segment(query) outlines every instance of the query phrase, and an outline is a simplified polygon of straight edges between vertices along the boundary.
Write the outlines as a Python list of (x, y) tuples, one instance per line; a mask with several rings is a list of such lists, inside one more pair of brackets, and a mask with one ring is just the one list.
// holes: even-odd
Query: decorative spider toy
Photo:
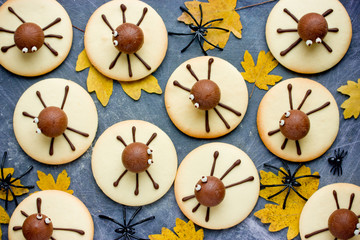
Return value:
[(154, 140), (158, 133), (153, 133), (152, 135), (146, 144), (138, 142), (136, 142), (135, 134), (136, 132), (136, 127), (133, 125), (132, 130), (133, 143), (127, 145), (121, 136), (117, 136), (117, 140), (119, 140), (125, 147), (122, 153), (122, 163), (126, 169), (113, 184), (114, 187), (117, 187), (119, 183), (122, 178), (128, 171), (136, 173), (136, 187), (134, 192), (135, 196), (139, 194), (139, 185), (138, 174), (145, 171), (152, 182), (155, 189), (159, 189), (159, 185), (155, 182), (148, 170), (147, 170), (153, 162), (152, 157), (152, 150), (148, 147), (153, 140)]
[(187, 50), (187, 49), (196, 39), (203, 53), (203, 54), (207, 56), (208, 55), (204, 49), (202, 45), (202, 40), (206, 42), (212, 46), (222, 51), (224, 49), (215, 45), (208, 41), (205, 37), (207, 34), (209, 29), (220, 30), (227, 32), (229, 32), (229, 30), (223, 28), (211, 26), (211, 23), (221, 21), (223, 20), (223, 18), (215, 19), (202, 24), (203, 18), (203, 13), (201, 4), (199, 4), (200, 12), (200, 24), (191, 13), (183, 7), (181, 5), (180, 9), (184, 12), (185, 12), (194, 20), (195, 24), (190, 24), (189, 27), (193, 32), (189, 33), (182, 33), (168, 32), (169, 35), (194, 35), (190, 42), (181, 50), (181, 54), (182, 53)]
[(219, 106), (233, 113), (238, 116), (241, 116), (241, 113), (226, 105), (220, 102), (221, 94), (220, 89), (214, 81), (210, 80), (211, 74), (211, 66), (215, 59), (211, 58), (208, 61), (208, 79), (199, 80), (199, 79), (193, 71), (189, 63), (186, 67), (192, 76), (195, 78), (196, 82), (191, 89), (181, 85), (178, 81), (174, 81), (173, 85), (178, 87), (186, 91), (190, 92), (189, 98), (193, 103), (195, 108), (202, 110), (205, 110), (205, 126), (206, 132), (210, 132), (209, 118), (208, 113), (209, 110), (213, 109), (219, 117), (223, 122), (227, 129), (230, 129), (230, 125), (228, 123), (217, 109), (216, 106)]
[(192, 210), (192, 212), (196, 212), (200, 205), (203, 205), (207, 207), (206, 218), (205, 216), (205, 221), (208, 222), (210, 217), (210, 208), (218, 205), (222, 202), (225, 196), (226, 189), (254, 180), (253, 175), (241, 181), (225, 186), (222, 181), (235, 167), (240, 165), (241, 161), (240, 159), (236, 160), (228, 170), (219, 178), (213, 176), (217, 159), (219, 155), (219, 151), (215, 151), (213, 156), (214, 156), (213, 164), (211, 169), (210, 176), (202, 176), (195, 186), (194, 193), (193, 195), (187, 196), (181, 199), (183, 202), (187, 201), (193, 198), (197, 199), (198, 203)]
[(10, 30), (0, 27), (0, 32), (10, 33), (14, 34), (14, 40), (15, 44), (8, 46), (2, 46), (1, 51), (5, 53), (11, 48), (15, 46), (19, 48), (23, 53), (32, 53), (37, 51), (44, 45), (56, 56), (58, 56), (58, 52), (51, 47), (49, 43), (45, 42), (45, 38), (56, 38), (60, 39), (64, 38), (60, 35), (53, 34), (49, 34), (45, 35), (44, 32), (45, 31), (61, 21), (61, 18), (57, 18), (52, 22), (48, 25), (46, 27), (42, 28), (36, 24), (31, 22), (27, 22), (23, 19), (15, 12), (13, 8), (9, 7), (8, 6), (8, 10), (18, 18), (22, 23), (15, 31)]
[(37, 206), (37, 213), (30, 215), (21, 210), (21, 214), (26, 217), (26, 218), (22, 226), (14, 226), (13, 229), (15, 231), (22, 230), (23, 236), (24, 234), (25, 239), (29, 240), (34, 239), (47, 239), (56, 240), (52, 236), (53, 230), (71, 231), (79, 234), (84, 236), (85, 232), (83, 230), (68, 228), (58, 228), (54, 227), (50, 218), (44, 214), (41, 213), (41, 205), (42, 201), (41, 198), (37, 198), (36, 204)]
[(69, 90), (69, 86), (65, 86), (65, 92), (61, 107), (61, 108), (53, 106), (47, 106), (43, 100), (39, 91), (36, 91), (36, 94), (44, 108), (37, 117), (34, 116), (26, 112), (22, 112), (23, 116), (28, 117), (34, 119), (34, 123), (36, 123), (38, 127), (35, 133), (42, 134), (46, 136), (51, 138), (49, 153), (51, 156), (54, 153), (53, 148), (55, 138), (61, 135), (63, 135), (72, 150), (75, 151), (75, 147), (65, 133), (65, 130), (69, 130), (85, 137), (89, 137), (89, 134), (82, 132), (68, 126), (68, 119), (66, 114), (63, 110), (68, 94)]
[(0, 192), (5, 192), (6, 195), (5, 200), (5, 208), (6, 210), (8, 206), (9, 196), (9, 192), (10, 192), (15, 202), (16, 206), (18, 205), (18, 202), (15, 194), (12, 189), (13, 188), (24, 188), (31, 189), (35, 187), (33, 186), (25, 186), (15, 185), (15, 181), (19, 180), (30, 172), (33, 168), (33, 166), (31, 166), (22, 174), (19, 177), (15, 178), (11, 178), (13, 177), (11, 173), (9, 173), (5, 178), (4, 171), (4, 167), (5, 161), (7, 157), (7, 152), (4, 152), (1, 164), (1, 169), (0, 188)]
[(270, 199), (280, 194), (286, 190), (287, 188), (287, 191), (283, 204), (282, 208), (285, 209), (286, 205), (287, 199), (290, 193), (290, 190), (292, 190), (301, 198), (306, 201), (309, 200), (306, 198), (297, 191), (295, 187), (299, 187), (302, 185), (296, 180), (303, 178), (309, 178), (307, 177), (316, 178), (320, 178), (320, 176), (318, 175), (306, 175), (295, 177), (295, 176), (298, 171), (303, 165), (302, 163), (298, 165), (293, 174), (291, 171), (288, 165), (282, 160), (281, 161), (284, 166), (286, 171), (283, 171), (283, 170), (279, 168), (268, 164), (264, 164), (265, 167), (271, 168), (276, 170), (280, 172), (284, 175), (282, 182), (282, 184), (266, 185), (261, 185), (260, 188), (263, 189), (267, 187), (284, 187), (278, 192), (266, 198)]
[(304, 103), (311, 93), (311, 89), (307, 90), (303, 99), (296, 110), (293, 109), (292, 95), (291, 94), (292, 88), (292, 84), (288, 84), (287, 88), (288, 90), (289, 96), (290, 110), (284, 113), (281, 118), (279, 122), (280, 128), (272, 131), (267, 132), (269, 136), (271, 136), (279, 132), (280, 132), (286, 137), (281, 147), (282, 150), (285, 149), (288, 139), (295, 141), (298, 155), (301, 155), (301, 150), (299, 140), (306, 136), (310, 129), (310, 121), (308, 116), (330, 105), (329, 101), (325, 103), (321, 106), (317, 108), (306, 113), (300, 110)]
[(329, 9), (321, 15), (317, 13), (309, 13), (305, 15), (299, 20), (286, 8), (284, 8), (284, 12), (288, 14), (298, 25), (296, 29), (280, 29), (282, 28), (277, 29), (277, 33), (296, 32), (299, 34), (300, 38), (293, 43), (285, 50), (281, 51), (280, 55), (284, 56), (300, 43), (303, 39), (307, 46), (311, 46), (315, 42), (323, 45), (331, 54), (332, 50), (331, 47), (323, 40), (328, 32), (337, 32), (340, 30), (337, 28), (328, 28), (328, 24), (325, 17), (329, 15), (333, 12), (333, 9)]
[(123, 223), (121, 223), (117, 221), (110, 217), (103, 215), (99, 215), (100, 218), (103, 219), (109, 220), (120, 226), (120, 228), (115, 229), (115, 232), (120, 234), (122, 235), (114, 239), (115, 240), (125, 239), (128, 240), (132, 239), (143, 240), (147, 240), (149, 239), (140, 238), (136, 236), (133, 235), (136, 234), (135, 226), (151, 220), (155, 219), (155, 216), (152, 216), (139, 221), (135, 223), (131, 224), (134, 219), (138, 213), (142, 210), (142, 207), (137, 208), (133, 214), (128, 222), (127, 223), (126, 216), (126, 209), (127, 208), (123, 207)]
[(333, 166), (330, 171), (331, 172), (332, 172), (334, 176), (337, 172), (338, 177), (340, 175), (342, 175), (342, 162), (345, 157), (346, 157), (347, 153), (347, 151), (343, 150), (340, 153), (340, 149), (338, 149), (334, 151), (335, 156), (333, 157), (328, 158), (328, 160), (329, 164)]
[(139, 26), (143, 20), (148, 10), (146, 7), (143, 9), (143, 13), (137, 24), (127, 23), (126, 21), (125, 12), (127, 8), (124, 4), (121, 4), (120, 8), (122, 12), (123, 23), (115, 29), (112, 27), (104, 14), (102, 14), (102, 18), (105, 23), (110, 29), (112, 32), (113, 37), (112, 39), (114, 45), (119, 52), (115, 58), (110, 64), (109, 69), (112, 69), (115, 65), (118, 59), (123, 52), (127, 55), (128, 68), (129, 76), (132, 77), (132, 72), (130, 59), (129, 54), (134, 54), (145, 67), (149, 70), (151, 70), (151, 68), (136, 52), (140, 50), (144, 42), (144, 34), (142, 30)]
[(333, 189), (333, 194), (336, 204), (337, 209), (331, 214), (328, 220), (328, 227), (313, 232), (305, 235), (305, 238), (309, 238), (313, 236), (323, 232), (328, 231), (337, 239), (347, 239), (351, 238), (356, 235), (359, 235), (360, 231), (359, 232), (360, 225), (359, 221), (360, 215), (356, 215), (351, 209), (355, 195), (354, 193), (351, 194), (348, 209), (340, 208), (337, 196), (337, 192)]

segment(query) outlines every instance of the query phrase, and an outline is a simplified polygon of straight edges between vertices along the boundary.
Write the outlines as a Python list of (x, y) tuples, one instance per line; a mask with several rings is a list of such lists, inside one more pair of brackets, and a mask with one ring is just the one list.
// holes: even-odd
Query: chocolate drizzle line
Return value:
[(159, 184), (156, 183), (149, 172), (148, 171), (147, 169), (146, 172), (152, 182), (155, 189), (159, 189)]
[(73, 151), (77, 150), (76, 149), (72, 142), (70, 140), (64, 132), (63, 135), (66, 140), (70, 146), (72, 150)]
[(330, 102), (326, 102), (326, 103), (319, 107), (305, 114), (308, 115), (309, 115), (323, 109), (324, 108), (330, 105)]
[(117, 136), (116, 138), (126, 147), (127, 145), (121, 136)]
[(300, 110), (306, 100), (311, 93), (313, 91), (309, 89), (309, 91), (308, 89), (302, 101), (298, 107), (297, 110)]
[(130, 59), (129, 54), (126, 54), (127, 58), (128, 65), (128, 69), (129, 77), (132, 77), (133, 76), (132, 72)]
[(218, 103), (219, 106), (224, 108), (234, 113), (235, 115), (240, 116), (241, 116), (241, 113), (238, 111), (237, 111), (234, 109), (224, 104), (220, 103)]
[(122, 178), (127, 172), (129, 170), (125, 170), (113, 184), (114, 187), (117, 187), (119, 183)]
[(230, 125), (228, 123), (219, 111), (215, 108), (214, 109), (214, 110), (223, 122), (228, 130), (229, 128), (230, 130)]
[(126, 7), (124, 4), (121, 4), (120, 6), (121, 12), (122, 10), (123, 23), (126, 23), (126, 19), (125, 12), (127, 8)]
[(68, 95), (69, 90), (69, 87), (68, 84), (65, 88), (65, 92), (63, 100), (61, 107), (62, 111), (63, 109)]
[(157, 135), (157, 133), (153, 133), (152, 135), (146, 144), (148, 147), (150, 143), (154, 140)]
[(285, 7), (283, 11), (289, 15), (297, 24), (299, 21), (287, 8), (286, 8)]
[(355, 195), (353, 192), (350, 197), (350, 200), (348, 210), (351, 210), (353, 202)]
[(114, 30), (110, 23), (109, 22), (104, 14), (101, 15), (101, 16), (106, 25), (109, 27), (112, 32), (114, 32)]
[(53, 22), (49, 24), (45, 27), (42, 29), (44, 31), (56, 24), (60, 22), (61, 20), (61, 18), (59, 17), (57, 18), (53, 21)]
[(200, 206), (202, 204), (198, 203), (192, 210), (193, 213), (197, 211), (197, 210)]
[(145, 6), (145, 8), (143, 10), (142, 16), (141, 17), (136, 25), (139, 26), (142, 22), (148, 10)]
[(119, 52), (115, 58), (111, 63), (109, 67), (109, 69), (112, 69), (115, 65), (122, 52)]
[(333, 11), (333, 9), (329, 9), (323, 13), (322, 16), (325, 17), (332, 13)]
[(288, 89), (289, 101), (290, 105), (290, 109), (293, 110), (292, 94), (291, 91), (292, 93), (292, 84), (288, 84), (287, 89)]
[(289, 52), (301, 42), (303, 40), (300, 38), (298, 39), (293, 43), (286, 49), (280, 52), (280, 56), (284, 56)]
[(329, 228), (324, 228), (313, 232), (309, 234), (307, 234), (306, 233), (305, 238), (309, 238), (315, 235), (329, 230)]
[(54, 152), (53, 147), (55, 138), (54, 137), (52, 138), (51, 139), (49, 151), (49, 155), (52, 156)]
[(186, 67), (190, 73), (196, 80), (197, 81), (199, 81), (198, 77), (196, 75), (192, 69), (192, 68), (190, 64), (187, 64)]
[(210, 207), (207, 207), (206, 218), (205, 216), (205, 221), (208, 222), (210, 217)]
[[(211, 73), (211, 66), (214, 61), (213, 57), (212, 59), (211, 57), (208, 61), (208, 79), (210, 79)], [(201, 23), (200, 24), (201, 26)]]
[(233, 164), (223, 175), (220, 179), (221, 180), (223, 180), (235, 167), (240, 165), (241, 161), (239, 158), (238, 160), (236, 160)]
[(7, 46), (5, 46), (1, 47), (1, 51), (5, 53), (6, 52), (11, 48), (16, 46), (14, 43), (13, 45)]
[(196, 197), (194, 196), (196, 195), (192, 195), (182, 198), (182, 201), (186, 201), (191, 199)]
[(217, 151), (215, 151), (213, 155), (214, 158), (210, 174), (210, 176), (213, 176), (215, 170), (216, 162), (217, 159), (219, 155), (219, 152)]
[(279, 130), (281, 129), (278, 129), (270, 131), (269, 130), (268, 135), (271, 136), (281, 131)]
[(136, 173), (136, 187), (134, 193), (136, 195), (140, 194), (139, 193), (139, 186), (138, 173)]
[(14, 11), (12, 7), (8, 7), (8, 10), (12, 13), (23, 23), (25, 23), (25, 20), (24, 20)]
[(205, 128), (206, 132), (210, 132), (209, 118), (208, 111), (209, 110), (205, 110)]
[(141, 61), (145, 67), (149, 70), (151, 70), (151, 66), (150, 66), (136, 53), (133, 54), (140, 60), (138, 61)]
[(333, 194), (336, 204), (337, 209), (340, 209), (339, 202), (338, 201), (337, 194), (336, 190), (333, 190)]
[(301, 155), (301, 150), (300, 145), (298, 140), (296, 140), (295, 143), (296, 143), (297, 153), (299, 155)]
[(41, 96), (41, 93), (38, 91), (36, 91), (36, 94), (44, 108), (46, 108), (47, 107)]
[(56, 56), (58, 56), (58, 52), (54, 49), (51, 47), (49, 43), (44, 42), (44, 45)]
[(254, 177), (252, 176), (249, 177), (243, 180), (236, 183), (225, 186), (225, 188), (230, 188), (234, 186), (239, 185), (246, 182), (253, 181), (254, 179)]
[(5, 29), (1, 27), (0, 28), (0, 32), (14, 33), (16, 32), (14, 31)]
[(186, 91), (190, 92), (191, 90), (190, 89), (185, 87), (182, 85), (176, 80), (173, 82), (173, 85), (178, 87)]

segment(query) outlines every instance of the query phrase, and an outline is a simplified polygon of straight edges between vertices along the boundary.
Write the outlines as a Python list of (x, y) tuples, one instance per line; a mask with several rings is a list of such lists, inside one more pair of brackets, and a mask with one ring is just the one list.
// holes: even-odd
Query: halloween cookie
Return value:
[(169, 78), (165, 91), (165, 105), (170, 118), (177, 128), (187, 135), (198, 138), (214, 138), (222, 136), (234, 130), (241, 122), (246, 112), (248, 103), (248, 94), (246, 85), (241, 75), (236, 68), (225, 60), (215, 57), (204, 56), (191, 59), (185, 62), (178, 67)]
[(14, 211), (11, 217), (8, 229), (9, 240), (36, 239), (62, 239), (85, 240), (89, 240), (93, 239), (94, 231), (94, 226), (92, 218), (86, 206), (77, 198), (65, 192), (56, 190), (48, 190), (35, 193), (23, 200)]
[(55, 0), (8, 0), (0, 8), (0, 36), (1, 40), (0, 63), (6, 69), (15, 74), (25, 76), (38, 76), (50, 72), (61, 64), (67, 56), (71, 48), (73, 35), (72, 24), (68, 15), (64, 8)]
[(67, 163), (74, 160), (83, 154), (90, 146), (95, 136), (97, 128), (98, 122), (97, 110), (93, 101), (89, 94), (79, 85), (69, 80), (53, 78), (41, 81), (33, 85), (25, 91), (19, 100), (15, 108), (13, 121), (15, 136), (22, 149), (31, 157), (40, 162), (47, 164), (60, 164)]
[(329, 91), (325, 87), (313, 80), (302, 78), (292, 78), (277, 84), (266, 93), (259, 106), (257, 116), (257, 126), (260, 137), (265, 145), (271, 152), (279, 157), (290, 161), (299, 162), (303, 162), (312, 160), (322, 155), (333, 143), (337, 135), (339, 127), (339, 114), (338, 107), (335, 100)]
[(350, 18), (346, 10), (338, 0), (304, 0), (300, 1), (296, 0), (281, 0), (275, 5), (268, 18), (266, 26), (266, 40), (269, 48), (274, 57), (285, 67), (293, 71), (306, 74), (317, 73), (330, 69), (340, 61), (348, 50), (352, 36), (352, 27)]
[(151, 203), (162, 197), (170, 188), (174, 180), (177, 168), (177, 157), (175, 148), (170, 138), (158, 127), (148, 122), (137, 120), (129, 120), (115, 124), (106, 130), (99, 138), (93, 150), (92, 159), (92, 171), (97, 184), (108, 197), (119, 203), (130, 206), (139, 206)]
[(162, 19), (152, 7), (145, 3), (140, 1), (124, 0), (113, 0), (103, 5), (96, 10), (90, 18), (86, 27), (84, 40), (86, 52), (91, 62), (101, 73), (110, 78), (122, 81), (134, 81), (146, 77), (156, 70), (164, 59), (168, 45), (167, 32), (165, 25)]
[(223, 143), (210, 143), (199, 147), (189, 153), (181, 163), (176, 176), (174, 187), (176, 200), (182, 212), (197, 225), (210, 229), (224, 229), (229, 228), (243, 221), (250, 213), (255, 206), (259, 193), (259, 179), (256, 167), (248, 155), (238, 148), (232, 145)]
[(313, 194), (306, 203), (301, 213), (299, 225), (300, 231), (301, 239), (317, 240), (340, 239), (360, 239), (359, 233), (360, 229), (360, 224), (359, 220), (360, 216), (360, 187), (349, 183), (335, 183), (322, 188)]

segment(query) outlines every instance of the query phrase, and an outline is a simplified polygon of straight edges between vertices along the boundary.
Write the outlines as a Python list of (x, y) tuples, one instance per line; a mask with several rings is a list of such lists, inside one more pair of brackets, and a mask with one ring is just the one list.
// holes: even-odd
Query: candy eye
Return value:
[(23, 53), (27, 53), (28, 52), (28, 48), (24, 47), (22, 50)]
[(290, 112), (285, 112), (285, 116), (287, 119), (290, 115)]
[(204, 183), (208, 182), (207, 181), (207, 177), (206, 176), (202, 176), (201, 181)]
[(195, 187), (196, 192), (197, 191), (200, 191), (201, 189), (201, 185), (197, 184)]
[(199, 108), (199, 103), (195, 103), (194, 106), (195, 108)]
[(279, 123), (280, 126), (284, 126), (285, 125), (285, 121), (284, 120), (280, 120)]
[(44, 217), (40, 214), (37, 214), (36, 218), (39, 220), (40, 220)]
[(36, 133), (41, 134), (41, 130), (38, 128), (36, 131)]
[(149, 148), (147, 150), (147, 154), (150, 155), (153, 153), (153, 150)]
[(33, 46), (31, 49), (32, 52), (36, 52), (38, 50), (36, 46)]
[(51, 219), (49, 218), (45, 218), (45, 222), (46, 224), (50, 224), (51, 223)]
[(118, 45), (118, 41), (116, 40), (113, 41), (114, 46), (117, 46)]
[(307, 40), (306, 43), (307, 46), (310, 46), (314, 43), (310, 40)]
[(192, 94), (190, 94), (189, 98), (190, 100), (194, 100), (194, 95)]
[(320, 44), (321, 42), (322, 44), (322, 40), (318, 37), (317, 39), (316, 37), (316, 43)]
[(153, 160), (152, 159), (148, 159), (148, 163), (149, 165), (153, 164)]
[(116, 31), (113, 32), (113, 37), (117, 37), (118, 36), (118, 32)]
[(37, 124), (39, 121), (39, 119), (38, 118), (34, 118), (33, 122)]

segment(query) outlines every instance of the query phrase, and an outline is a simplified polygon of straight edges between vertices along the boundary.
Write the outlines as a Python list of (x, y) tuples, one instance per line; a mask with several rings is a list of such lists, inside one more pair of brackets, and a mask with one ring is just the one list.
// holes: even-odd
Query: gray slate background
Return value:
[[(0, 152), (8, 151), (9, 160), (6, 167), (14, 167), (16, 176), (25, 171), (30, 164), (35, 168), (21, 183), (25, 185), (35, 184), (37, 180), (37, 170), (56, 176), (65, 168), (71, 178), (70, 189), (74, 189), (74, 195), (85, 203), (93, 217), (95, 225), (95, 239), (113, 239), (120, 235), (112, 231), (117, 227), (111, 223), (98, 218), (97, 215), (104, 214), (122, 220), (122, 207), (105, 196), (96, 184), (92, 175), (90, 162), (92, 149), (97, 139), (108, 127), (122, 120), (135, 119), (145, 120), (160, 126), (171, 138), (176, 146), (179, 162), (193, 149), (206, 143), (219, 141), (233, 144), (246, 152), (259, 170), (264, 169), (263, 164), (268, 163), (281, 167), (280, 161), (264, 147), (258, 135), (256, 124), (256, 116), (258, 105), (266, 92), (256, 88), (249, 104), (247, 112), (241, 124), (232, 132), (226, 136), (213, 140), (193, 139), (181, 133), (172, 123), (168, 117), (164, 105), (163, 95), (149, 94), (143, 92), (140, 101), (134, 101), (125, 94), (119, 83), (114, 83), (114, 90), (107, 107), (102, 107), (93, 92), (91, 95), (97, 107), (99, 116), (99, 126), (95, 140), (89, 150), (77, 160), (69, 164), (58, 166), (48, 166), (34, 161), (24, 153), (17, 143), (13, 132), (12, 117), (15, 106), (22, 93), (31, 85), (43, 79), (57, 77), (73, 80), (85, 88), (88, 70), (79, 73), (75, 72), (75, 65), (78, 55), (84, 48), (82, 32), (74, 29), (74, 38), (71, 52), (63, 64), (51, 73), (35, 78), (27, 78), (16, 76), (0, 66), (0, 133)], [(360, 185), (360, 136), (360, 119), (353, 119), (344, 120), (341, 115), (339, 135), (331, 148), (321, 158), (305, 164), (321, 174), (320, 187), (337, 182), (346, 182)], [(339, 106), (348, 98), (335, 90), (349, 80), (356, 81), (360, 76), (360, 48), (359, 44), (360, 0), (341, 0), (352, 19), (353, 36), (350, 48), (341, 62), (327, 72), (314, 75), (303, 75), (292, 72), (279, 65), (271, 74), (281, 75), (285, 79), (296, 77), (306, 77), (317, 81), (327, 87), (334, 96)], [(243, 71), (240, 64), (247, 49), (255, 59), (261, 50), (268, 51), (264, 31), (267, 17), (275, 2), (264, 5), (239, 11), (243, 26), (242, 39), (238, 39), (231, 35), (228, 43), (223, 52), (216, 50), (207, 52), (211, 55), (223, 58), (233, 64), (239, 71)], [(157, 216), (155, 220), (142, 225), (137, 235), (141, 237), (161, 232), (161, 227), (174, 228), (176, 218), (187, 220), (176, 204), (173, 187), (165, 196), (155, 203), (145, 206), (138, 220), (152, 215)], [(267, 232), (268, 225), (263, 224), (253, 216), (254, 212), (262, 209), (267, 201), (259, 199), (255, 209), (245, 221), (230, 229), (218, 231), (205, 230), (205, 239), (286, 239), (286, 230), (275, 233)], [(202, 55), (198, 45), (194, 44), (183, 54), (179, 52), (191, 38), (170, 36), (168, 49), (166, 58), (154, 75), (159, 81), (160, 86), (164, 91), (168, 78), (177, 66), (188, 59)], [(143, 0), (156, 9), (163, 18), (168, 31), (181, 32), (189, 32), (188, 27), (176, 20), (181, 14), (178, 6), (183, 6), (183, 0)], [(107, 0), (59, 0), (69, 14), (73, 24), (83, 30), (91, 14)], [(349, 152), (343, 164), (344, 175), (337, 177), (329, 173), (330, 167), (326, 160), (339, 146)], [(238, 0), (237, 7), (245, 6), (262, 1), (248, 0)], [(7, 225), (2, 225), (3, 239), (7, 239)], [(8, 210), (9, 216), (14, 211), (15, 205), (12, 201)], [(128, 217), (136, 209), (128, 207)], [(250, 93), (253, 85), (247, 83), (248, 89)], [(290, 166), (293, 170), (297, 165), (290, 162)], [(0, 199), (0, 203), (4, 208), (5, 202)], [(27, 196), (21, 196), (20, 201)], [(0, 0), (1, 5), (5, 0)], [(36, 187), (33, 191), (40, 190)], [(341, 114), (343, 110), (339, 108)]]

